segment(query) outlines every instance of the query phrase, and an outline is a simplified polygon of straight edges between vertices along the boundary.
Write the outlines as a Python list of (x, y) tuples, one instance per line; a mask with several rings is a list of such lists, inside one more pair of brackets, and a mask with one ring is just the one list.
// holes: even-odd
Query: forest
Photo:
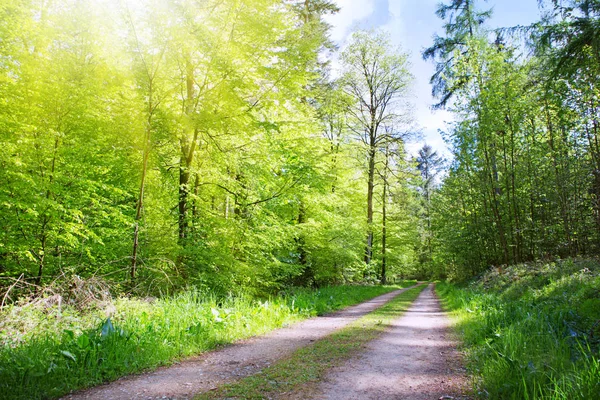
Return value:
[(471, 277), (489, 267), (545, 258), (599, 254), (600, 235), (600, 158), (595, 81), (600, 60), (595, 22), (600, 6), (589, 1), (551, 7), (547, 19), (529, 27), (489, 31), (484, 26), (489, 14), (454, 2), (438, 10), (447, 30), (423, 54), (437, 64), (432, 83), (439, 107), (448, 107), (457, 117), (445, 134), (454, 158), (447, 162), (426, 145), (415, 158), (407, 155), (404, 143), (417, 133), (410, 105), (411, 75), (406, 54), (394, 48), (382, 32), (357, 32), (339, 55), (340, 70), (333, 74), (326, 57), (336, 52), (322, 16), (338, 11), (332, 2), (214, 2), (157, 1), (146, 7), (125, 3), (117, 8), (95, 1), (44, 2), (12, 0), (2, 4), (0, 84), (1, 97), (0, 274), (6, 287), (14, 279), (37, 286), (74, 276), (103, 278), (116, 292), (168, 293), (190, 285), (222, 291), (268, 293), (289, 285), (313, 285), (404, 277)]
[(387, 275), (415, 274), (419, 249), (419, 173), (405, 155), (402, 138), (410, 133), (410, 117), (406, 103), (411, 78), (404, 53), (396, 54), (383, 34), (356, 33), (353, 44), (340, 55), (344, 70), (339, 79), (330, 79), (322, 55), (334, 51), (321, 16), (338, 10), (332, 2), (239, 2), (149, 1), (147, 7), (126, 3), (118, 9), (96, 1), (41, 2), (16, 0), (2, 3), (1, 47), (1, 221), (0, 276), (39, 286), (76, 276), (101, 278), (115, 291), (148, 294), (172, 293), (190, 285), (223, 293), (271, 293), (287, 285), (316, 285), (351, 281), (386, 280), (386, 265), (393, 265)]
[[(24, 386), (36, 386), (27, 374), (37, 368), (28, 357), (19, 373), (3, 367), (37, 352), (36, 336), (47, 333), (56, 344), (39, 374), (49, 374), (63, 362), (80, 362), (76, 352), (92, 347), (84, 333), (96, 326), (100, 341), (119, 319), (132, 330), (148, 315), (147, 302), (164, 301), (162, 315), (209, 298), (203, 318), (222, 325), (238, 308), (251, 307), (281, 295), (281, 310), (267, 316), (279, 327), (299, 308), (306, 315), (320, 314), (392, 290), (387, 284), (407, 286), (408, 280), (444, 280), (442, 294), (457, 308), (481, 298), (467, 294), (487, 292), (492, 273), (501, 292), (531, 272), (541, 288), (565, 277), (579, 300), (585, 305), (576, 330), (570, 322), (563, 329), (587, 338), (591, 347), (576, 354), (593, 354), (597, 369), (600, 322), (600, 105), (600, 0), (539, 0), (541, 19), (530, 25), (490, 29), (491, 8), (476, 0), (444, 0), (436, 9), (443, 28), (421, 55), (436, 67), (431, 80), (434, 108), (450, 111), (454, 117), (442, 133), (451, 157), (424, 143), (414, 155), (407, 150), (407, 144), (421, 141), (419, 123), (414, 117), (412, 68), (407, 51), (395, 46), (387, 32), (356, 30), (342, 48), (333, 42), (326, 17), (341, 11), (333, 0), (4, 0), (0, 1), (0, 371), (0, 378), (22, 380)], [(201, 342), (138, 366), (145, 369), (213, 346)], [(78, 381), (67, 387), (50, 387), (41, 394), (23, 394), (21, 398), (54, 398), (91, 382)], [(359, 285), (368, 285), (354, 300), (336, 301), (339, 294)], [(55, 308), (69, 310), (72, 320), (47, 320)], [(125, 311), (103, 315), (112, 299)], [(95, 383), (117, 378), (105, 371), (94, 377)], [(453, 284), (480, 281), (464, 293)], [(192, 322), (198, 316), (180, 316), (188, 333)], [(231, 333), (231, 340), (262, 331), (258, 326), (250, 333)], [(74, 349), (59, 347), (71, 339)], [(128, 365), (122, 374), (138, 370)]]

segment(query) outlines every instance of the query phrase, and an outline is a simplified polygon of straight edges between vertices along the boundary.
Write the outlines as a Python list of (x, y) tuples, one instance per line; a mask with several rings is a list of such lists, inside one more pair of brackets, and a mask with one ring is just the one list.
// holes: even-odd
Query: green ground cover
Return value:
[(50, 299), (5, 307), (0, 313), (0, 399), (38, 399), (55, 398), (74, 390), (113, 380), (124, 375), (149, 369), (241, 339), (260, 334), (304, 318), (349, 306), (399, 288), (413, 285), (415, 281), (406, 281), (396, 286), (348, 286), (326, 287), (318, 290), (296, 289), (280, 296), (261, 300), (245, 298), (218, 298), (195, 292), (188, 292), (166, 299), (132, 299), (124, 298), (87, 305), (85, 310)]
[(476, 379), (477, 391), (482, 398), (502, 399), (600, 399), (600, 265), (597, 261), (567, 260), (555, 262), (520, 265), (501, 270), (494, 269), (467, 287), (459, 287), (446, 283), (438, 284), (438, 290), (446, 306), (454, 312), (458, 320), (458, 328), (464, 341), (470, 368)]

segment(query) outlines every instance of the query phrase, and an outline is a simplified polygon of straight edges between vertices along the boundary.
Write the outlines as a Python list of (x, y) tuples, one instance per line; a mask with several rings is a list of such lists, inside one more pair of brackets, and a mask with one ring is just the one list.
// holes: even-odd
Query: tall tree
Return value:
[(429, 259), (431, 258), (432, 248), (431, 240), (432, 236), (431, 215), (431, 197), (436, 186), (436, 179), (444, 166), (445, 160), (438, 155), (437, 151), (434, 151), (431, 146), (425, 144), (418, 152), (416, 159), (418, 169), (421, 175), (422, 181), (420, 188), (421, 194), (423, 198), (423, 204), (425, 224), (425, 247), (426, 253)]
[[(452, 275), (464, 277), (480, 273), (486, 266), (520, 262), (553, 255), (564, 257), (597, 252), (598, 224), (598, 115), (599, 104), (596, 80), (598, 75), (598, 23), (600, 8), (597, 1), (550, 1), (551, 10), (540, 23), (534, 24), (529, 31), (534, 33), (529, 44), (536, 50), (527, 56), (500, 40), (490, 44), (484, 29), (479, 37), (467, 38), (467, 52), (453, 52), (457, 57), (453, 62), (454, 74), (445, 74), (450, 86), (458, 76), (473, 77), (454, 93), (452, 107), (457, 121), (449, 127), (448, 138), (453, 147), (454, 161), (441, 189), (431, 200), (433, 261)], [(462, 30), (470, 32), (466, 21)]]
[[(600, 73), (600, 3), (595, 0), (569, 0), (564, 2), (555, 0), (544, 2), (550, 2), (553, 11), (546, 16), (533, 35), (536, 53), (545, 59), (554, 79), (563, 78), (576, 83), (573, 92), (578, 92), (578, 98), (584, 103), (582, 112), (588, 125), (586, 129), (586, 136), (593, 178), (590, 189), (594, 194), (592, 201), (596, 216), (596, 226), (600, 234), (600, 134), (598, 130), (600, 123), (599, 107), (600, 97), (597, 93), (597, 78)], [(551, 86), (553, 82), (548, 79), (547, 84)]]
[(408, 116), (406, 105), (401, 101), (406, 98), (412, 77), (408, 70), (408, 63), (406, 54), (392, 48), (386, 34), (360, 31), (354, 33), (348, 47), (342, 52), (341, 59), (344, 70), (344, 74), (342, 79), (345, 91), (353, 102), (348, 111), (350, 118), (349, 127), (353, 134), (366, 146), (367, 174), (367, 229), (364, 262), (369, 265), (373, 256), (373, 205), (375, 182), (376, 160), (377, 153), (384, 143), (394, 138), (397, 134), (396, 126), (406, 124)]
[[(135, 209), (135, 217), (130, 273), (131, 281), (135, 281), (139, 259), (140, 247), (139, 239), (141, 229), (140, 225), (144, 210), (145, 194), (149, 172), (149, 161), (153, 138), (153, 131), (156, 127), (155, 118), (158, 112), (158, 108), (165, 97), (164, 83), (161, 79), (165, 72), (164, 58), (168, 43), (167, 39), (164, 34), (164, 28), (156, 24), (145, 26), (134, 19), (133, 13), (125, 2), (124, 11), (131, 40), (129, 47), (134, 61), (133, 74), (137, 82), (138, 89), (145, 102), (144, 107), (143, 136), (141, 150), (142, 156), (140, 172), (140, 180)], [(139, 33), (141, 26), (148, 29)], [(147, 37), (140, 37), (145, 32)]]
[(473, 77), (473, 74), (461, 73), (457, 67), (460, 62), (461, 58), (469, 58), (470, 47), (469, 42), (478, 35), (480, 26), (491, 16), (491, 10), (485, 11), (477, 11), (474, 4), (476, 0), (449, 0), (449, 3), (440, 3), (435, 14), (441, 19), (446, 21), (444, 25), (445, 37), (435, 35), (433, 45), (423, 51), (423, 59), (436, 62), (436, 69), (430, 80), (432, 87), (432, 95), (440, 101), (434, 105), (434, 108), (444, 108), (455, 93), (466, 86)]

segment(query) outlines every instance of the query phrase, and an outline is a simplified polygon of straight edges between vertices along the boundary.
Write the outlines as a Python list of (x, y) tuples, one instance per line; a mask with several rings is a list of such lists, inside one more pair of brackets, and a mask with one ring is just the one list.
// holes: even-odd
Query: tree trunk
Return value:
[[(308, 255), (306, 251), (304, 238), (302, 234), (298, 234), (296, 238), (297, 247), (299, 256), (298, 261), (302, 269), (302, 272), (300, 278), (301, 284), (305, 286), (312, 286), (315, 284), (314, 279), (314, 272), (312, 268), (308, 263)], [(306, 222), (306, 209), (303, 201), (300, 201), (298, 213), (297, 223), (299, 227)]]
[(136, 277), (137, 261), (138, 246), (139, 234), (139, 224), (137, 220), (136, 221), (134, 225), (134, 236), (133, 243), (132, 258), (132, 262), (130, 270), (130, 278), (132, 283), (134, 282)]
[(572, 253), (572, 243), (571, 228), (569, 220), (567, 204), (568, 198), (566, 192), (561, 165), (559, 165), (560, 161), (557, 156), (557, 152), (555, 140), (555, 131), (547, 102), (546, 103), (546, 113), (548, 133), (549, 134), (548, 143), (551, 150), (552, 162), (555, 174), (556, 185), (563, 226), (566, 241), (568, 245), (569, 253)]
[[(307, 254), (304, 245), (304, 238), (300, 234), (298, 238), (299, 261), (301, 265), (306, 266), (307, 262)], [(306, 212), (305, 207), (303, 202), (301, 201), (299, 206), (298, 217), (297, 222), (299, 226), (305, 223), (306, 217)]]
[(588, 142), (592, 159), (593, 181), (591, 190), (593, 194), (592, 199), (592, 206), (595, 214), (596, 230), (600, 239), (600, 160), (599, 125), (595, 110), (597, 109), (596, 105), (592, 103), (590, 106), (592, 110), (590, 114), (593, 115), (592, 120), (593, 136), (588, 128), (586, 129)]
[(373, 145), (369, 150), (368, 184), (367, 201), (367, 231), (365, 255), (364, 260), (365, 264), (369, 265), (371, 261), (372, 257), (373, 233), (373, 203), (374, 185), (375, 163), (376, 150)]
[[(199, 132), (198, 128), (193, 128), (191, 133), (184, 132), (180, 142), (181, 152), (180, 156), (178, 206), (178, 225), (179, 241), (182, 246), (187, 236), (188, 216), (188, 198), (190, 187), (190, 174)], [(194, 70), (189, 54), (186, 63), (186, 87), (185, 114), (190, 120), (194, 111), (194, 101), (195, 97), (194, 90)]]
[(132, 259), (130, 271), (130, 277), (132, 282), (135, 280), (136, 276), (139, 240), (139, 222), (142, 215), (145, 186), (145, 181), (147, 173), (147, 168), (150, 149), (151, 131), (153, 108), (153, 92), (152, 81), (151, 79), (149, 84), (148, 109), (148, 114), (146, 124), (143, 153), (142, 171), (138, 199), (136, 206), (136, 210), (134, 230), (134, 234), (132, 254)]
[(491, 158), (485, 142), (484, 145), (484, 154), (489, 171), (488, 174), (491, 186), (492, 203), (492, 209), (496, 223), (503, 254), (503, 261), (505, 265), (508, 265), (510, 260), (508, 245), (500, 208), (500, 200), (501, 190), (498, 182), (499, 180), (496, 160), (493, 147), (491, 150)]
[(180, 243), (182, 244), (187, 235), (187, 200), (189, 192), (189, 179), (190, 173), (187, 165), (185, 157), (182, 157), (180, 161), (179, 175), (178, 220), (178, 233)]
[(385, 155), (385, 163), (383, 177), (383, 187), (382, 210), (382, 253), (381, 276), (381, 284), (384, 285), (387, 283), (387, 275), (386, 277), (387, 269), (387, 259), (386, 255), (387, 245), (387, 225), (386, 227), (387, 219), (387, 201), (388, 183), (387, 176), (389, 165), (389, 148), (386, 144)]
[[(48, 214), (44, 213), (42, 217), (40, 235), (40, 250), (37, 256), (38, 260), (38, 272), (35, 283), (39, 286), (43, 276), (45, 265), (46, 246), (47, 244), (48, 234), (47, 229), (50, 222), (51, 218)], [(50, 173), (48, 181), (48, 188), (46, 192), (46, 199), (49, 200), (52, 196), (51, 188), (54, 181), (54, 178), (59, 145), (59, 139), (57, 136), (54, 142)], [(60, 127), (56, 130), (59, 131)]]
[(47, 237), (45, 231), (48, 219), (45, 219), (42, 230), (43, 232), (40, 241), (40, 246), (41, 248), (39, 254), (37, 254), (38, 262), (38, 273), (35, 282), (37, 286), (41, 285), (45, 264), (46, 245)]

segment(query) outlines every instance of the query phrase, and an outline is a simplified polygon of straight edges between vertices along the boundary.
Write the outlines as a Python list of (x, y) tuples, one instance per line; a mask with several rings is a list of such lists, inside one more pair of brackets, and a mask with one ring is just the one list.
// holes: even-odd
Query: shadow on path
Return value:
[(363, 353), (339, 367), (332, 370), (317, 389), (316, 399), (383, 399), (426, 400), (436, 399), (449, 394), (458, 400), (468, 387), (468, 380), (460, 364), (460, 357), (449, 334), (450, 320), (442, 311), (438, 301), (433, 292), (433, 285), (430, 285), (401, 317), (392, 322), (384, 334), (369, 344)]

